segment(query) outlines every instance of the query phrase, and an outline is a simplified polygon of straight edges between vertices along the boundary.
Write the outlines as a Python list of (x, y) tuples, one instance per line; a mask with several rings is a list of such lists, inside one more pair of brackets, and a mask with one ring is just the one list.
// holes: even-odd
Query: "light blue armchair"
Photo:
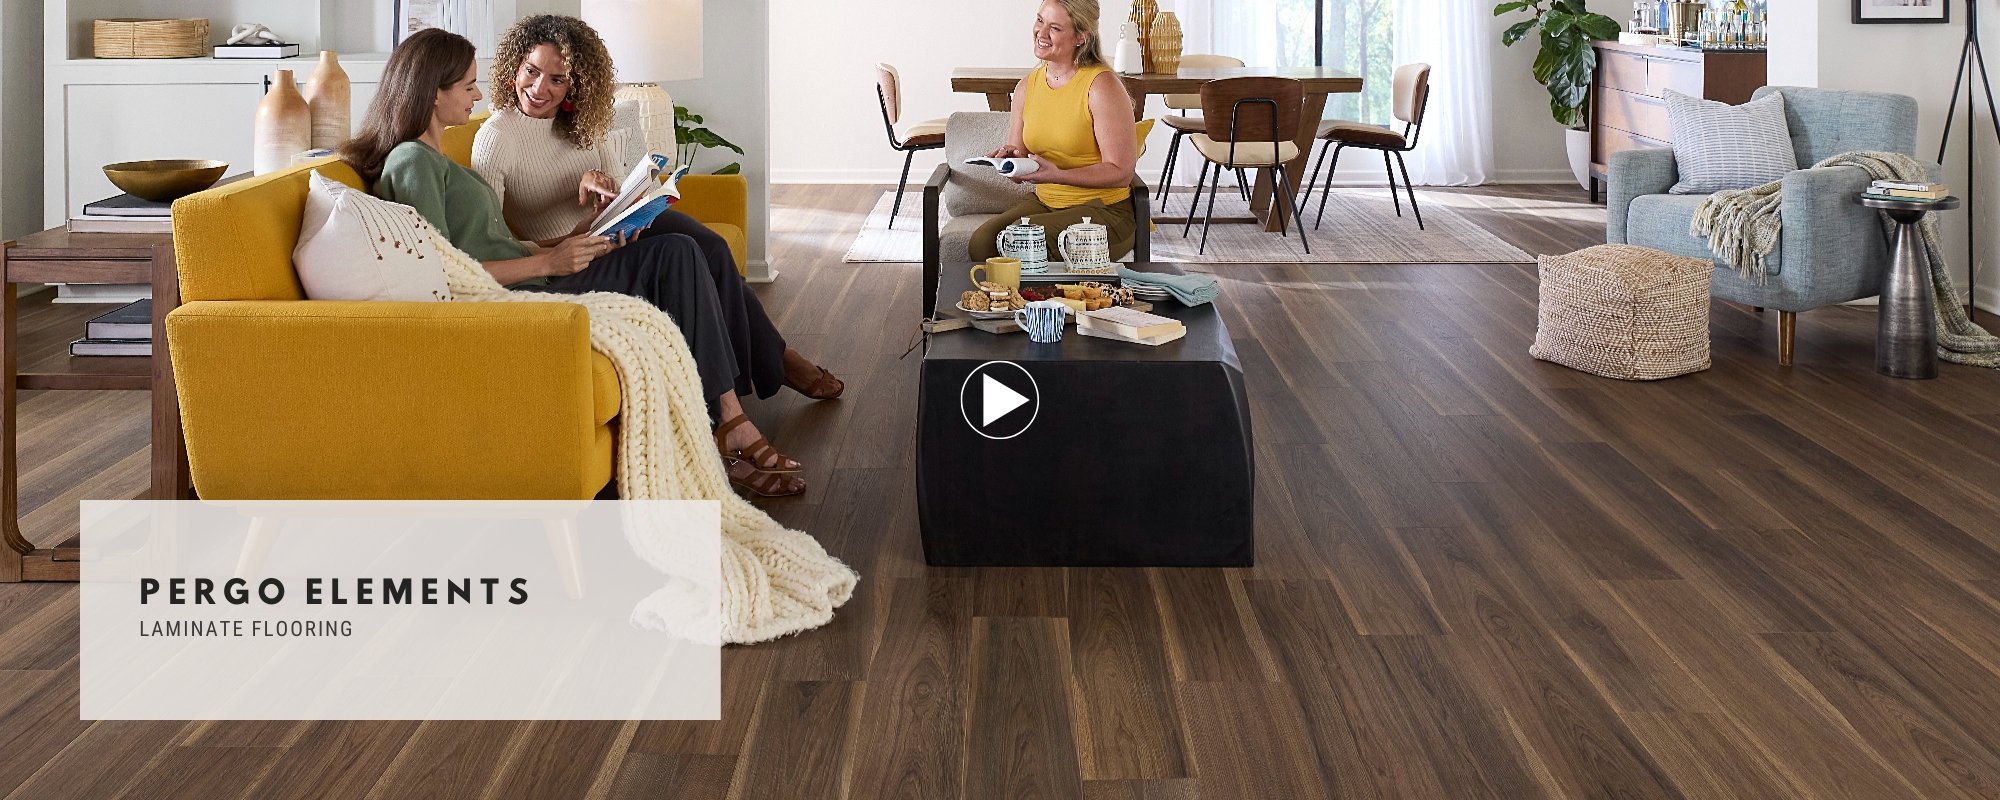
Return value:
[[(1733, 267), (1718, 261), (1711, 292), (1715, 298), (1779, 311), (1780, 364), (1791, 365), (1796, 313), (1878, 295), (1891, 260), (1890, 246), (1877, 212), (1857, 204), (1856, 197), (1871, 181), (1865, 172), (1855, 167), (1810, 168), (1830, 156), (1863, 149), (1914, 155), (1918, 108), (1914, 98), (1895, 94), (1794, 87), (1763, 87), (1752, 96), (1754, 100), (1775, 91), (1784, 94), (1790, 132), (1800, 169), (1783, 178), (1783, 226), (1780, 241), (1766, 264), (1766, 281), (1744, 280)], [(1686, 256), (1713, 258), (1706, 241), (1688, 233), (1696, 209), (1707, 196), (1667, 194), (1678, 175), (1670, 148), (1629, 150), (1613, 154), (1607, 167), (1608, 242), (1639, 245)]]

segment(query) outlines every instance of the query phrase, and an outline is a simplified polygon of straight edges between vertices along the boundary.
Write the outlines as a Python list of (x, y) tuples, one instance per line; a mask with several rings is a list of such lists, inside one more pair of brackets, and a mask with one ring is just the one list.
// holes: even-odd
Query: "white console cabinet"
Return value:
[[(357, 125), (377, 86), (391, 46), (392, 0), (44, 0), (43, 225), (59, 226), (88, 203), (118, 193), (100, 171), (105, 164), (145, 159), (214, 159), (229, 162), (232, 174), (251, 168), (253, 117), (269, 76), (279, 69), (293, 70), (300, 85), (307, 80), (322, 50), (335, 50), (353, 84), (354, 119)], [(279, 60), (155, 59), (97, 59), (92, 56), (92, 20), (114, 18), (209, 18), (212, 44), (223, 43), (236, 23), (259, 22), (302, 46), (300, 57)], [(517, 0), (492, 0), (494, 25), (502, 28), (516, 18)], [(542, 6), (538, 0), (522, 0), (521, 5)]]

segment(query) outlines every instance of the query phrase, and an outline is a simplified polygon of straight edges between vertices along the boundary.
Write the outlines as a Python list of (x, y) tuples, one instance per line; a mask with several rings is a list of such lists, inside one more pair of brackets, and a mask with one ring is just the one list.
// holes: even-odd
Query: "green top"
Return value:
[(501, 202), (490, 186), (475, 172), (419, 141), (406, 141), (391, 150), (372, 192), (381, 199), (413, 207), (452, 244), (481, 262), (513, 260), (530, 256), (531, 250), (514, 236), (504, 221)]

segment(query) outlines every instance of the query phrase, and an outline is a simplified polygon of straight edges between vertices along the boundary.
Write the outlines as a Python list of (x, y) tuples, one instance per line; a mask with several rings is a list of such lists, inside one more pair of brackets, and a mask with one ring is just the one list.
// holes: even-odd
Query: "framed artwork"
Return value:
[(493, 15), (493, 0), (394, 0), (394, 43), (398, 45), (411, 34), (427, 28), (440, 28), (465, 36), (477, 45), (482, 55), (489, 54), (494, 46)]
[(1946, 23), (1950, 21), (1948, 0), (1853, 0), (1853, 24), (1887, 24)]

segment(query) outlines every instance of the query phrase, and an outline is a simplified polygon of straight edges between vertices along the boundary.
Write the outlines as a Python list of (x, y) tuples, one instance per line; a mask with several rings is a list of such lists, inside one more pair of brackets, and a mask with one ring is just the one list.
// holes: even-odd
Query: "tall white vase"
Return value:
[(253, 142), (253, 172), (261, 175), (287, 168), (297, 154), (311, 148), (312, 138), (312, 123), (310, 107), (297, 88), (292, 70), (278, 70), (272, 77), (272, 86), (257, 109)]
[(1566, 154), (1574, 175), (1580, 186), (1587, 189), (1590, 185), (1591, 149), (1591, 131), (1570, 129), (1565, 131)]
[(304, 95), (309, 107), (311, 123), (310, 149), (331, 149), (337, 147), (351, 137), (351, 84), (334, 51), (321, 51), (319, 63), (307, 83)]

